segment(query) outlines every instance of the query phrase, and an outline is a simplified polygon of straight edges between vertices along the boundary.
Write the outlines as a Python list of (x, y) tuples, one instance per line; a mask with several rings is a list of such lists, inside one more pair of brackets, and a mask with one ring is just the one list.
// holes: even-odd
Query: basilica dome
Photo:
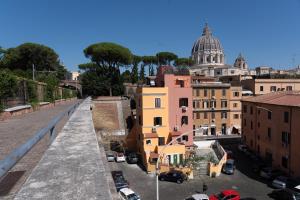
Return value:
[(192, 59), (195, 61), (196, 65), (215, 65), (224, 64), (224, 54), (222, 46), (220, 42), (217, 38), (213, 36), (207, 24), (206, 24), (203, 30), (202, 36), (198, 39), (196, 41), (193, 46), (191, 54), (192, 54)]

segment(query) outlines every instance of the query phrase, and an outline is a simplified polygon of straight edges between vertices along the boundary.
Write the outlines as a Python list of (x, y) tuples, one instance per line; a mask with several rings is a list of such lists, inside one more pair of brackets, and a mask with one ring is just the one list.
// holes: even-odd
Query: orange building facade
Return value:
[(278, 92), (245, 99), (242, 100), (242, 116), (243, 120), (242, 123), (242, 138), (249, 148), (258, 154), (275, 168), (278, 168), (295, 177), (300, 176), (300, 153), (299, 149), (300, 143), (300, 125), (299, 121), (300, 117), (300, 92), (288, 91), (286, 92)]

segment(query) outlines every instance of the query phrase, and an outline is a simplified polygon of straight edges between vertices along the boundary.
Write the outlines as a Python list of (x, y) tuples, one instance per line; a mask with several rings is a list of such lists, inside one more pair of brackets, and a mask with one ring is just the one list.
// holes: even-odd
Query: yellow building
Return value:
[(171, 141), (172, 135), (169, 128), (169, 120), (168, 111), (169, 107), (168, 102), (168, 87), (138, 87), (136, 94), (136, 121), (134, 126), (127, 138), (127, 142), (128, 148), (136, 151), (140, 156), (147, 171), (152, 173), (155, 169), (155, 164), (158, 158), (159, 153), (163, 155), (160, 161), (161, 164), (166, 166), (175, 165), (182, 163), (185, 157), (185, 145), (179, 143), (168, 146), (165, 145), (170, 141)]

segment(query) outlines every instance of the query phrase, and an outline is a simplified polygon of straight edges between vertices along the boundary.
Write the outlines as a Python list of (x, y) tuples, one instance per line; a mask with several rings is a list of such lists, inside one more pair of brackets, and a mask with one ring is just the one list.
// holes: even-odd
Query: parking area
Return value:
[[(232, 150), (236, 161), (236, 169), (234, 175), (227, 175), (223, 174), (216, 178), (211, 178), (207, 176), (204, 176), (199, 179), (190, 180), (181, 184), (159, 181), (160, 200), (183, 200), (191, 195), (202, 191), (203, 183), (205, 183), (208, 187), (207, 194), (209, 195), (227, 189), (236, 189), (240, 194), (242, 199), (249, 199), (266, 200), (271, 198), (268, 195), (273, 189), (268, 186), (261, 178), (251, 170), (252, 161), (242, 153), (237, 151), (235, 144), (224, 148)], [(119, 163), (111, 162), (109, 164), (111, 170), (119, 170), (123, 171), (125, 177), (129, 182), (131, 188), (138, 194), (139, 194), (142, 200), (151, 200), (156, 199), (156, 180), (154, 175), (145, 173), (137, 164), (129, 164), (126, 162)]]

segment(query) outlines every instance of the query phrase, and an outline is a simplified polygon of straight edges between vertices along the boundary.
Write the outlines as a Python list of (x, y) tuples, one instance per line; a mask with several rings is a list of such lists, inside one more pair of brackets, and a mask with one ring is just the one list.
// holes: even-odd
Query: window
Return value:
[(260, 110), (258, 108), (257, 112), (259, 116), (260, 114)]
[(222, 96), (226, 96), (226, 89), (222, 89)]
[(200, 108), (200, 101), (197, 101), (196, 107), (199, 108)]
[(264, 91), (264, 87), (262, 86), (260, 86), (260, 91)]
[(253, 107), (251, 105), (250, 109), (250, 113), (252, 116), (253, 112)]
[(161, 126), (162, 124), (162, 117), (154, 117), (154, 126)]
[(239, 105), (237, 103), (233, 103), (233, 107), (237, 108), (236, 107)]
[(271, 128), (268, 128), (268, 138), (270, 141), (272, 137)]
[(292, 90), (292, 86), (286, 86), (286, 90), (289, 91), (291, 91)]
[(196, 96), (200, 96), (200, 90), (198, 89), (196, 89)]
[(216, 108), (216, 100), (215, 102), (214, 100), (210, 102), (210, 107), (212, 108)]
[(222, 100), (221, 103), (221, 107), (223, 108), (227, 108), (227, 101)]
[(243, 112), (246, 113), (247, 113), (247, 105), (244, 105), (243, 108)]
[(239, 97), (239, 92), (233, 92), (233, 96), (235, 97)]
[(203, 108), (206, 109), (208, 108), (208, 101), (203, 101)]
[(182, 80), (176, 80), (176, 84), (179, 85), (181, 86), (179, 87), (184, 87), (184, 81)]
[(188, 141), (188, 136), (186, 135), (185, 134), (182, 138), (183, 141)]
[(188, 122), (188, 116), (182, 116), (181, 121), (181, 125), (186, 124), (187, 126)]
[(288, 132), (282, 132), (282, 143), (286, 145), (289, 144), (290, 141), (289, 134)]
[(234, 119), (238, 119), (239, 117), (239, 115), (238, 114), (234, 114)]
[(284, 122), (287, 123), (289, 122), (289, 112), (284, 112)]
[(222, 120), (223, 119), (227, 119), (227, 112), (222, 112), (221, 115)]
[(193, 101), (193, 108), (196, 108), (196, 103), (197, 102)]
[(155, 98), (155, 108), (160, 108), (161, 106), (161, 99), (159, 98)]
[(204, 97), (207, 97), (207, 89), (204, 89)]
[(180, 98), (179, 101), (179, 107), (186, 106), (184, 107), (188, 107), (188, 98)]
[(271, 121), (272, 117), (272, 112), (268, 111), (268, 119), (270, 119)]
[(159, 138), (158, 143), (160, 145), (165, 145), (165, 138), (163, 137), (159, 137), (158, 140)]
[(204, 119), (207, 119), (208, 118), (207, 113), (208, 112), (204, 112)]
[(285, 156), (283, 156), (282, 159), (282, 166), (285, 168), (287, 168), (288, 164), (288, 158)]
[(200, 112), (197, 112), (196, 115), (196, 119), (200, 119)]
[(151, 140), (147, 139), (149, 140), (146, 140), (146, 144), (149, 145), (151, 144)]
[(211, 96), (215, 96), (215, 90), (213, 88), (211, 91)]
[(215, 112), (213, 112), (211, 113), (212, 119), (215, 119)]
[(271, 86), (270, 89), (271, 92), (275, 92), (276, 90), (276, 86)]

